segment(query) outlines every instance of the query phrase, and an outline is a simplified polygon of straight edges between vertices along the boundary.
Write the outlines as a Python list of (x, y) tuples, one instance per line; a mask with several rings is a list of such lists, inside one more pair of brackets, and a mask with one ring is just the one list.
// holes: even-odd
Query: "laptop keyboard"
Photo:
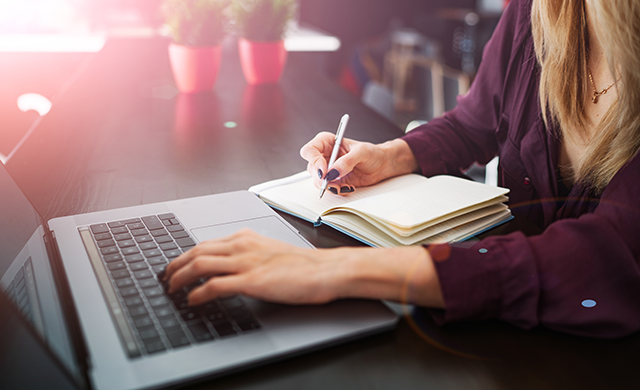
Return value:
[[(173, 348), (179, 348), (242, 334), (260, 328), (260, 324), (247, 308), (241, 297), (234, 296), (217, 299), (199, 307), (189, 307), (187, 303), (188, 292), (205, 281), (201, 280), (171, 294), (166, 293), (167, 286), (161, 279), (167, 263), (195, 245), (194, 241), (173, 214), (168, 213), (120, 221), (91, 225), (89, 229), (120, 305), (114, 312), (113, 302), (110, 306), (115, 319), (125, 317), (132, 335), (138, 348), (130, 346), (125, 348), (131, 357), (157, 353)], [(118, 326), (125, 326), (117, 321)]]

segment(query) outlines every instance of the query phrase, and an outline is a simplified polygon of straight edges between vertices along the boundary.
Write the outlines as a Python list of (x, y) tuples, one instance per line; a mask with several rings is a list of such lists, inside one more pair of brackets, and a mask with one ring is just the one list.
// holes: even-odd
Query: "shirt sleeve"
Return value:
[(516, 36), (520, 26), (529, 20), (527, 7), (520, 4), (526, 2), (514, 1), (507, 7), (483, 52), (483, 57), (477, 74), (468, 93), (458, 97), (456, 108), (411, 131), (402, 137), (409, 145), (421, 168), (423, 175), (428, 176), (445, 173), (458, 176), (474, 162), (487, 163), (497, 154), (497, 143), (495, 133), (499, 123), (505, 81), (514, 47), (521, 38)]
[(434, 315), (440, 323), (464, 320), (497, 318), (525, 328), (541, 325), (551, 329), (588, 337), (611, 338), (624, 336), (640, 330), (640, 241), (637, 236), (640, 231), (640, 206), (637, 200), (640, 196), (640, 156), (635, 156), (612, 180), (603, 193), (598, 206), (593, 213), (554, 222), (540, 235), (529, 238), (518, 232), (509, 235), (490, 237), (478, 242), (468, 249), (452, 246), (449, 256), (435, 263), (447, 309)]

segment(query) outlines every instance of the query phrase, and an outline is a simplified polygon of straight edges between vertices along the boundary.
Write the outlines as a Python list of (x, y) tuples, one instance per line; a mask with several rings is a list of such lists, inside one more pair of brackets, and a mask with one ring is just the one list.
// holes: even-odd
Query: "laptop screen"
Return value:
[[(48, 349), (52, 351), (76, 380), (81, 378), (63, 310), (60, 301), (60, 295), (54, 279), (54, 274), (47, 251), (44, 238), (46, 226), (37, 212), (9, 174), (4, 165), (0, 163), (0, 249), (0, 288), (7, 304), (13, 304), (23, 318), (33, 329), (33, 334), (37, 335)], [(3, 349), (0, 353), (4, 355), (7, 351)]]

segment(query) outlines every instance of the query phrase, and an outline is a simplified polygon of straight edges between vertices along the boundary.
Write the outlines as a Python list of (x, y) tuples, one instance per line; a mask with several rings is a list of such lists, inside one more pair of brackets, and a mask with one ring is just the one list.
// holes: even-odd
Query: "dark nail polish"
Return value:
[(332, 181), (339, 177), (339, 172), (335, 169), (331, 169), (328, 173), (326, 177), (326, 178), (328, 181)]
[(318, 169), (317, 174), (318, 172), (318, 176), (321, 180), (323, 177), (323, 173), (321, 169)]
[(338, 194), (338, 190), (336, 188), (332, 187), (328, 187), (327, 189), (332, 193), (336, 195)]
[(354, 191), (353, 187), (347, 186), (342, 186), (340, 189), (340, 193), (350, 193)]

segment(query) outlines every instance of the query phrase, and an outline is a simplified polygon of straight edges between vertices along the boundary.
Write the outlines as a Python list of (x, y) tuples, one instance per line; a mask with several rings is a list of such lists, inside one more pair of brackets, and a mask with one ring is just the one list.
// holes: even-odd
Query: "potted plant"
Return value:
[(168, 49), (171, 66), (178, 89), (182, 92), (191, 93), (211, 90), (216, 80), (221, 58), (221, 44), (229, 25), (228, 8), (230, 0), (163, 0), (162, 11), (171, 36), (173, 40)]
[(230, 8), (233, 22), (240, 37), (238, 41), (241, 64), (246, 79), (249, 84), (259, 84), (274, 83), (278, 81), (286, 63), (287, 53), (284, 46), (284, 35), (290, 22), (294, 18), (296, 6), (296, 0), (232, 0)]

